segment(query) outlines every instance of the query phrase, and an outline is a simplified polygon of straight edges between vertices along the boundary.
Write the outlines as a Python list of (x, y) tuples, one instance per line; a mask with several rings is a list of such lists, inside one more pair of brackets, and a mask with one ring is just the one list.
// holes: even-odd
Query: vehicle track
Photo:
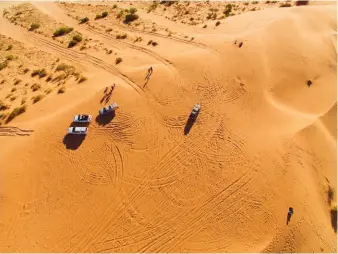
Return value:
[(80, 52), (70, 49), (65, 48), (43, 37), (30, 32), (24, 31), (25, 35), (33, 40), (37, 45), (41, 45), (46, 47), (69, 59), (74, 62), (84, 65), (86, 65), (89, 63), (96, 67), (118, 76), (133, 88), (137, 93), (141, 95), (144, 90), (137, 85), (128, 77), (120, 71), (113, 65), (109, 64), (98, 58), (87, 54), (82, 52)]
[(13, 126), (6, 126), (4, 127), (0, 127), (0, 136), (30, 136), (33, 131), (34, 133), (34, 130), (27, 130), (21, 129), (17, 127)]

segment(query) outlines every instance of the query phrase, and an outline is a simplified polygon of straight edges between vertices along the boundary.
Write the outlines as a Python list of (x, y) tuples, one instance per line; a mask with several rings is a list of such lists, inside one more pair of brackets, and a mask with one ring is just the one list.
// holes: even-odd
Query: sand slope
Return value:
[[(104, 30), (110, 27), (117, 29), (114, 19), (90, 21), (90, 25), (80, 25), (61, 5), (54, 3), (34, 3), (34, 13), (69, 25), (89, 39), (86, 50), (75, 47), (70, 49), (60, 42), (42, 34), (32, 33), (1, 16), (2, 34), (20, 42), (31, 45), (74, 64), (86, 74), (88, 81), (80, 85), (75, 83), (61, 96), (53, 95), (32, 106), (8, 125), (0, 127), (3, 132), (10, 131), (29, 135), (0, 136), (0, 250), (6, 252), (211, 252), (336, 252), (336, 235), (331, 225), (330, 208), (327, 199), (328, 185), (336, 190), (337, 117), (336, 6), (331, 4), (284, 8), (269, 8), (265, 10), (246, 13), (225, 19), (218, 28), (208, 27), (201, 33), (187, 25), (180, 25), (180, 31), (186, 26), (186, 33), (193, 41), (173, 35), (169, 37), (118, 24), (119, 32), (129, 33), (127, 40), (117, 40), (113, 34)], [(85, 139), (64, 136), (74, 115), (79, 113), (91, 113), (94, 119)], [(116, 100), (120, 107), (114, 116), (107, 119), (97, 118), (98, 108)], [(195, 102), (201, 103), (202, 110), (188, 134), (184, 135), (187, 118)], [(115, 81), (116, 87), (110, 98), (106, 98), (104, 90)], [(84, 16), (94, 15), (92, 10), (70, 6), (68, 11), (81, 9)], [(287, 210), (291, 205), (295, 211), (290, 223), (286, 225)], [(169, 20), (161, 24), (174, 32), (176, 24)], [(144, 78), (150, 65), (155, 69), (148, 83)], [(116, 56), (122, 56), (124, 62), (115, 65)], [(143, 38), (142, 42), (133, 42), (129, 36)], [(159, 43), (154, 47), (146, 44), (150, 39)], [(158, 13), (154, 12), (151, 17), (155, 23)], [(106, 54), (107, 48), (112, 48), (114, 54)]]

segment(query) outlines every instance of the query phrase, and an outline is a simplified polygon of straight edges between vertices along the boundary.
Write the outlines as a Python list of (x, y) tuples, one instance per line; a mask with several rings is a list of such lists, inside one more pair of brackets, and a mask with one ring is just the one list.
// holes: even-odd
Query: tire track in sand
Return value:
[(25, 35), (36, 43), (36, 45), (40, 45), (48, 48), (60, 55), (72, 61), (80, 64), (85, 66), (89, 63), (98, 68), (104, 70), (108, 72), (116, 75), (126, 82), (128, 84), (139, 94), (143, 94), (143, 89), (133, 82), (129, 77), (124, 74), (113, 65), (109, 64), (98, 58), (85, 53), (63, 47), (58, 44), (51, 41), (41, 36), (22, 30)]

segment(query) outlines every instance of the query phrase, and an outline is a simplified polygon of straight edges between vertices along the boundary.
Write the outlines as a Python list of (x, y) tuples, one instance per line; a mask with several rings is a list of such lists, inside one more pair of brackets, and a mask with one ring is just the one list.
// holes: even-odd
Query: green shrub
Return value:
[(36, 69), (38, 70), (34, 70), (31, 75), (33, 77), (37, 76), (38, 74), (39, 78), (43, 78), (43, 77), (47, 76), (47, 73), (45, 69)]
[(57, 29), (54, 33), (54, 37), (56, 37), (60, 36), (65, 35), (73, 31), (73, 28), (69, 27), (61, 27)]
[(6, 122), (7, 123), (13, 120), (14, 118), (23, 113), (26, 111), (26, 105), (23, 105), (23, 106), (15, 108), (10, 114), (7, 119)]
[(40, 24), (36, 23), (32, 23), (30, 27), (29, 31), (32, 31), (37, 29), (40, 28)]
[(33, 96), (32, 99), (34, 104), (38, 102), (44, 98), (44, 95), (40, 94), (41, 95)]
[(13, 47), (13, 45), (8, 45), (7, 51), (11, 50)]
[(117, 4), (114, 4), (113, 7), (115, 9), (118, 7)]
[(107, 11), (103, 11), (105, 12), (102, 12), (102, 18), (107, 17), (108, 16), (108, 12)]
[(12, 55), (8, 55), (7, 57), (6, 55), (6, 59), (9, 61), (15, 60), (13, 59), (16, 58)]
[(80, 24), (83, 24), (88, 22), (89, 20), (89, 18), (87, 17), (83, 17), (85, 18), (80, 19)]
[(76, 42), (81, 42), (82, 40), (82, 36), (78, 34), (73, 36), (73, 40), (78, 41)]
[(117, 57), (119, 58), (116, 58), (115, 63), (118, 64), (122, 62), (122, 58), (121, 57)]
[(133, 22), (134, 21), (138, 19), (140, 17), (136, 14), (127, 14), (125, 17), (125, 18), (124, 22), (127, 23)]

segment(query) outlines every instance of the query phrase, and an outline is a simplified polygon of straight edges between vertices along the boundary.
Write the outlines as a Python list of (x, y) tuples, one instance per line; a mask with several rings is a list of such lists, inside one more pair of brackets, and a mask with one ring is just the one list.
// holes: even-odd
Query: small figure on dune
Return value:
[(243, 44), (243, 42), (240, 42), (239, 44), (239, 48), (241, 48)]
[(105, 94), (108, 90), (108, 87), (106, 87), (104, 91)]
[(112, 92), (115, 88), (115, 83), (113, 83), (113, 85), (111, 86), (111, 90)]
[(288, 224), (289, 223), (292, 216), (294, 212), (292, 207), (289, 207), (289, 210), (287, 216), (287, 226)]

